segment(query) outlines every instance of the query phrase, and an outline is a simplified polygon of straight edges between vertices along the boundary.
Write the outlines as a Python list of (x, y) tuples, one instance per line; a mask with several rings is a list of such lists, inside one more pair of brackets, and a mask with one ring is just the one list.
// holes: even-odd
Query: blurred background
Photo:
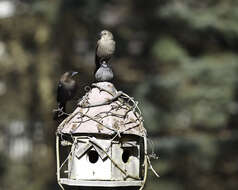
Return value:
[(238, 186), (238, 57), (238, 0), (152, 0), (148, 1), (106, 0), (1, 0), (0, 5), (0, 161), (0, 190), (23, 190), (57, 190), (61, 188), (56, 184), (55, 141), (55, 131), (58, 124), (52, 120), (52, 111), (56, 106), (56, 88), (58, 80), (61, 74), (69, 70), (79, 71), (79, 81), (81, 88), (77, 97), (82, 96), (85, 92), (83, 87), (91, 84), (93, 80), (94, 62), (94, 52), (98, 34), (103, 29), (107, 29), (113, 32), (117, 44), (116, 53), (112, 60), (116, 87), (134, 97), (139, 101), (139, 106), (143, 112), (145, 123), (151, 142), (151, 146), (160, 157), (152, 162), (154, 167), (161, 176), (158, 180), (150, 171), (145, 190), (202, 190), (206, 189), (227, 190), (236, 190)]

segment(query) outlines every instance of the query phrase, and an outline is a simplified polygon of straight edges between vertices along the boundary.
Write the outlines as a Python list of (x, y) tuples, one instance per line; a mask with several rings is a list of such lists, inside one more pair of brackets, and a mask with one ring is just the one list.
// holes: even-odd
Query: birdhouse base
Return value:
[(116, 187), (121, 186), (119, 187), (126, 186), (124, 187), (133, 186), (138, 186), (138, 187), (142, 186), (143, 182), (144, 181), (99, 181), (81, 180), (74, 180), (65, 178), (61, 178), (59, 182), (63, 185), (76, 186), (83, 186), (106, 187)]

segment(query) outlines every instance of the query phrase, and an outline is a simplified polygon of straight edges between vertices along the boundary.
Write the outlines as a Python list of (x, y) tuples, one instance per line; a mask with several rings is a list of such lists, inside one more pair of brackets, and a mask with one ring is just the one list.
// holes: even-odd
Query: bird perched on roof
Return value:
[(65, 118), (67, 117), (66, 108), (66, 103), (74, 98), (75, 94), (76, 96), (77, 88), (78, 88), (76, 80), (75, 81), (74, 76), (78, 74), (78, 72), (69, 71), (67, 72), (66, 72), (62, 75), (58, 84), (57, 91), (57, 97), (58, 109), (54, 111), (54, 117), (53, 115), (54, 120), (58, 119), (59, 118)]
[[(100, 74), (106, 75), (104, 76), (99, 77), (104, 79), (104, 81), (111, 80), (113, 77), (113, 75), (109, 61), (113, 55), (115, 51), (115, 42), (113, 39), (113, 35), (110, 31), (106, 30), (102, 30), (100, 34), (100, 38), (97, 42), (95, 54), (95, 60), (96, 68), (94, 73), (97, 81), (98, 79), (96, 76), (97, 71), (100, 69), (101, 69)], [(104, 71), (102, 70), (107, 69)]]

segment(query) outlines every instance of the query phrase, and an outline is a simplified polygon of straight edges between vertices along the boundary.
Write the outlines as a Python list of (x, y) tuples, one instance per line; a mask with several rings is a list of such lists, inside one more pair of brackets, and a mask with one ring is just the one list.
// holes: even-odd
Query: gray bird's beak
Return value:
[(73, 77), (74, 76), (79, 73), (77, 72), (72, 72), (71, 76)]
[(102, 35), (101, 31), (100, 33), (98, 33), (97, 37), (98, 35), (98, 39), (101, 39)]

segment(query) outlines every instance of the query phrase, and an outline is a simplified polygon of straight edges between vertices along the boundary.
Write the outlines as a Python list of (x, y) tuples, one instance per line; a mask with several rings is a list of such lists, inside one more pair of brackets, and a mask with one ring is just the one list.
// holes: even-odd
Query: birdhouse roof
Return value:
[(113, 84), (108, 82), (100, 82), (92, 84), (92, 88), (82, 97), (73, 113), (68, 116), (58, 127), (57, 133), (64, 134), (74, 135), (82, 133), (105, 134), (109, 135), (118, 134), (132, 134), (140, 136), (143, 136), (147, 133), (143, 126), (143, 120), (139, 109), (137, 106), (137, 102), (134, 101), (133, 98), (124, 93), (120, 91), (117, 91)]

